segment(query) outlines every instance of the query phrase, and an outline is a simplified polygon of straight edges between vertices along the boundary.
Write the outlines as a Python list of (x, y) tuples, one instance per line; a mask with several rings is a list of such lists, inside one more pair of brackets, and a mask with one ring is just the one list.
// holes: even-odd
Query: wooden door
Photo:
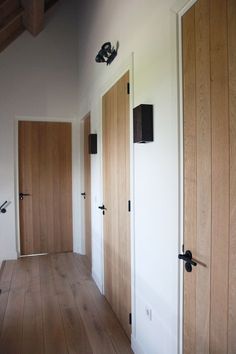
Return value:
[(87, 256), (90, 268), (91, 268), (92, 262), (91, 238), (91, 161), (89, 151), (89, 145), (88, 141), (90, 132), (90, 116), (87, 116), (84, 120), (84, 193), (84, 206), (85, 218), (84, 216), (85, 224), (85, 246), (86, 256)]
[(72, 236), (72, 176), (71, 139), (71, 123), (55, 123), (20, 121), (19, 124), (19, 193), (30, 194), (19, 200), (20, 210), (20, 236), (21, 254), (23, 255), (72, 251), (73, 247)]
[(198, 264), (191, 272), (184, 272), (184, 353), (210, 353), (215, 354), (236, 353), (236, 38), (236, 0), (198, 0), (183, 17), (182, 21), (183, 39), (183, 72), (184, 94), (184, 248), (191, 251)]
[(129, 96), (127, 92), (127, 85), (129, 81), (129, 73), (126, 73), (103, 97), (103, 177), (104, 199), (105, 210), (104, 221), (104, 259), (105, 281), (105, 295), (124, 328), (128, 336), (130, 335), (129, 315), (131, 311), (131, 276), (130, 215), (128, 209), (128, 203), (130, 196), (130, 150), (129, 145), (130, 141), (129, 116)]

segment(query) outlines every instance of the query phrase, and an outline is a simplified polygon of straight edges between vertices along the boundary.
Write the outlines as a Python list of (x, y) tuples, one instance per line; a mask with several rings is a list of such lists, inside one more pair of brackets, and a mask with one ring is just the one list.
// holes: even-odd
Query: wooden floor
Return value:
[(8, 261), (3, 264), (0, 277), (0, 288), (2, 292), (0, 296), (0, 354), (68, 354), (74, 353), (85, 354), (128, 354), (132, 353), (129, 341), (106, 300), (100, 293), (89, 273), (84, 257), (69, 253), (20, 259), (16, 261)]

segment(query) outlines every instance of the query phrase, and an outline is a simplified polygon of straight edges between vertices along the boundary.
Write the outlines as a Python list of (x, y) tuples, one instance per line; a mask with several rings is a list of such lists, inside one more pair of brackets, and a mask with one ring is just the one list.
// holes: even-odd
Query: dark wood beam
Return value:
[(23, 8), (24, 6), (25, 11), (24, 20), (24, 24), (27, 30), (34, 36), (36, 36), (42, 31), (44, 23), (44, 0), (21, 0)]

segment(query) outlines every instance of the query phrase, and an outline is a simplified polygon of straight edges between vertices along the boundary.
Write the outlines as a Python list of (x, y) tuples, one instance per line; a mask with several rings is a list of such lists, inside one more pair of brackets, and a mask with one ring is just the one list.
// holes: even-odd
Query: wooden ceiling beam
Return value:
[(44, 25), (44, 0), (22, 0), (21, 2), (23, 7), (25, 10), (24, 19), (24, 23), (25, 27), (33, 36), (37, 36), (42, 30)]

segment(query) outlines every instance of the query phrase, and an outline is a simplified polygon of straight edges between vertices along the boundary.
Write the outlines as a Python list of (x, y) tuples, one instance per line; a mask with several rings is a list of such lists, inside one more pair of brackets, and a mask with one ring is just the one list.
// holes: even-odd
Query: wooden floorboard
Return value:
[(118, 354), (128, 354), (132, 353), (129, 340), (107, 301), (100, 293), (90, 274), (85, 257), (70, 253), (64, 253), (37, 257), (23, 258), (16, 261), (8, 261), (4, 263), (0, 276), (0, 287), (2, 291), (0, 295), (0, 353), (9, 354)]

